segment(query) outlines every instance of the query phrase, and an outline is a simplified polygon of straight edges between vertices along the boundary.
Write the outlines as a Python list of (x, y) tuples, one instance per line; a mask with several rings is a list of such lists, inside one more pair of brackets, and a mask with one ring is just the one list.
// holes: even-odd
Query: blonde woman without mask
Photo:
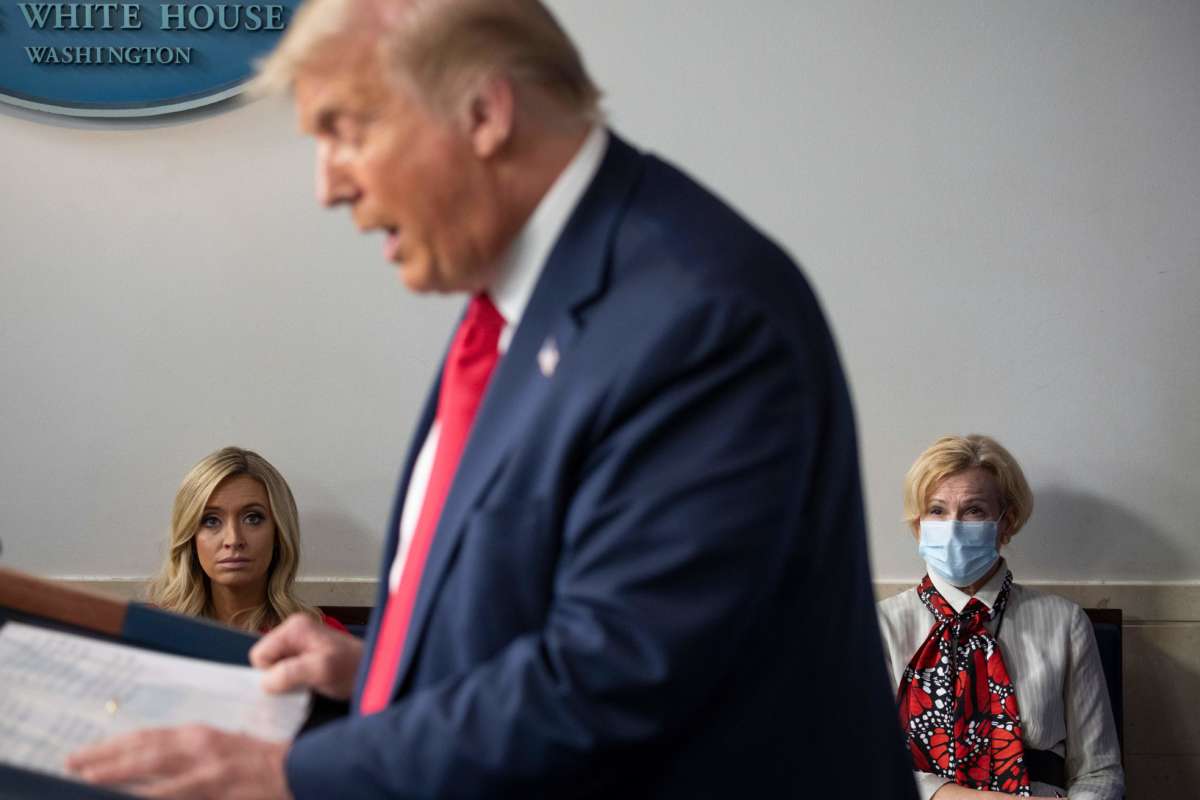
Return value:
[(281, 474), (262, 455), (237, 447), (225, 447), (206, 456), (187, 473), (176, 494), (172, 514), (169, 551), (160, 573), (149, 587), (149, 601), (162, 608), (177, 613), (210, 618), (225, 624), (259, 633), (271, 629), (293, 613), (305, 613), (343, 631), (343, 625), (296, 598), (293, 588), (300, 556), (299, 516), (293, 495)]

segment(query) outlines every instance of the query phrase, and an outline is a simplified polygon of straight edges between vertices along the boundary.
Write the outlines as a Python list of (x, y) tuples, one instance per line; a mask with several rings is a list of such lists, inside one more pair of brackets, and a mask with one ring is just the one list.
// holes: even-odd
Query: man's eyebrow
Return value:
[(311, 129), (315, 131), (327, 131), (332, 130), (338, 117), (340, 112), (336, 109), (332, 107), (324, 107), (316, 110), (312, 118)]

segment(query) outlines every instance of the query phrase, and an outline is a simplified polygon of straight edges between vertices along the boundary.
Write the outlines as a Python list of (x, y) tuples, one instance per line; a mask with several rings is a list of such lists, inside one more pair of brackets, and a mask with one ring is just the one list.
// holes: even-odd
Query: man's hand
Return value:
[(363, 652), (362, 642), (354, 636), (334, 630), (304, 614), (294, 614), (260, 640), (250, 651), (251, 665), (266, 671), (262, 686), (269, 692), (277, 693), (303, 688), (312, 689), (335, 700), (347, 700), (353, 692), (355, 675)]
[(283, 768), (289, 744), (269, 742), (244, 735), (224, 732), (207, 726), (192, 725), (177, 728), (151, 729), (113, 738), (72, 753), (67, 762), (68, 768), (89, 783), (114, 785), (143, 797), (249, 800), (291, 798)]

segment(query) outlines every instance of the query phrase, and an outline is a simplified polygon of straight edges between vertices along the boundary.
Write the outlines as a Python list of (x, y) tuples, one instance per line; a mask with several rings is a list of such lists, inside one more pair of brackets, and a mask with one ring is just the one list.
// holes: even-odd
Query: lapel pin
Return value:
[(548, 337), (543, 344), (537, 355), (537, 359), (540, 370), (544, 376), (548, 378), (554, 375), (560, 356), (554, 337)]

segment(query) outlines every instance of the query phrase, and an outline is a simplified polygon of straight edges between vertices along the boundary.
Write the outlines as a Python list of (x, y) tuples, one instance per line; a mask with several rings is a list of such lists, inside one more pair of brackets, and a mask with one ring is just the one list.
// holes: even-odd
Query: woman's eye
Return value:
[(221, 524), (220, 519), (215, 516), (209, 515), (202, 518), (201, 523), (201, 527), (208, 528), (218, 528)]
[(264, 517), (257, 512), (253, 512), (246, 515), (244, 520), (247, 524), (254, 525), (260, 524), (264, 521)]
[(943, 509), (939, 507), (933, 507), (927, 511), (927, 516), (939, 516), (943, 513)]

